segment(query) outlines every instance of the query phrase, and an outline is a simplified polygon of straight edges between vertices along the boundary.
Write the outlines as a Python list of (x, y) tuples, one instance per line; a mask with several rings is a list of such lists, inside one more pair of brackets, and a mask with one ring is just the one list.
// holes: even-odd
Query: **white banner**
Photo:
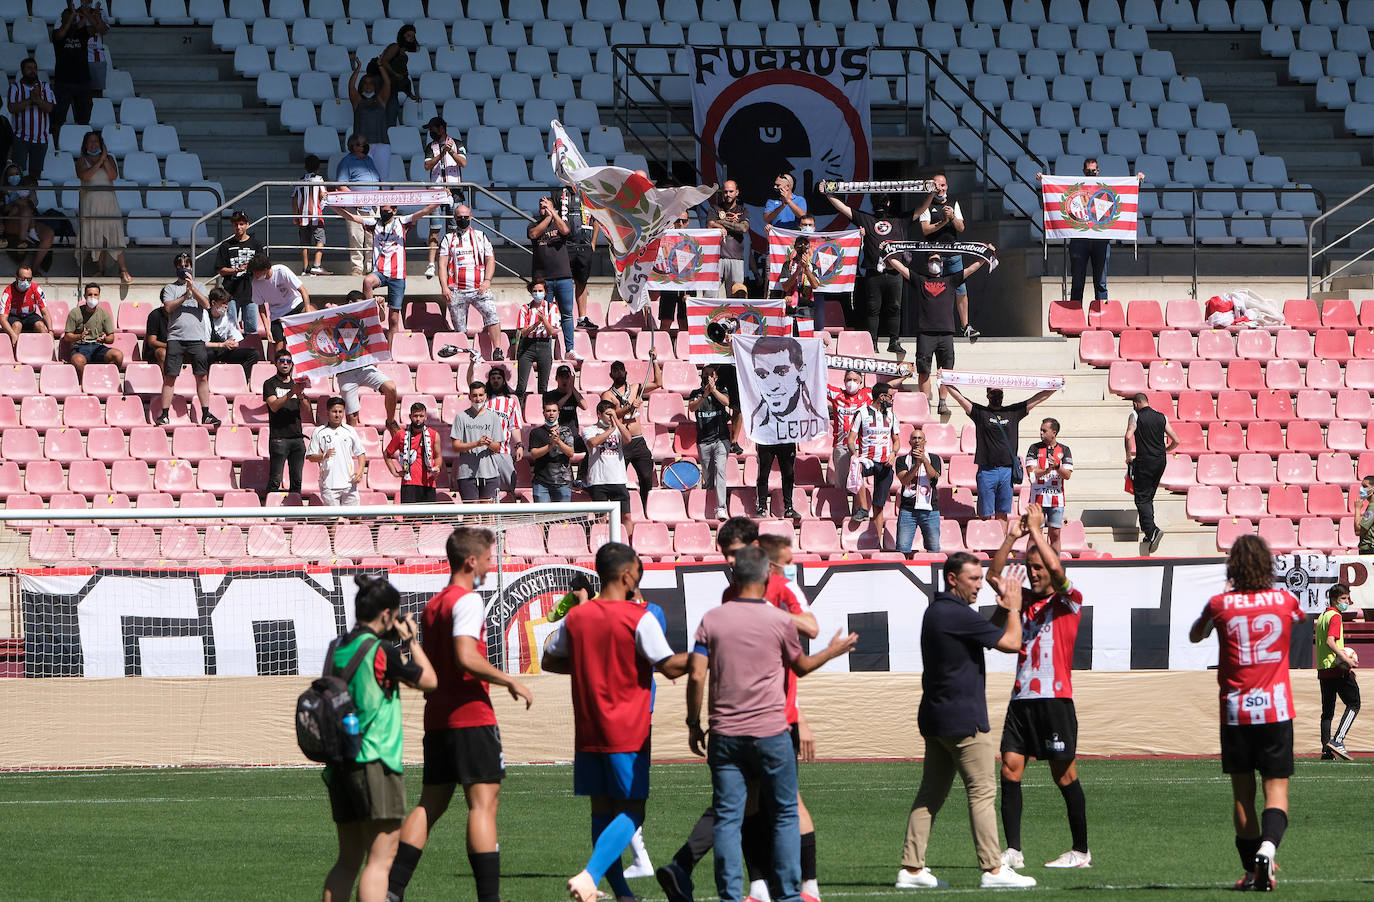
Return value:
[(449, 189), (445, 188), (428, 189), (380, 190), (354, 191), (331, 191), (327, 193), (324, 202), (326, 206), (345, 207), (367, 207), (387, 205), (403, 206), (426, 206), (430, 204), (448, 204), (452, 202), (452, 196)]
[(741, 408), (749, 437), (757, 444), (804, 443), (829, 432), (829, 423), (826, 404), (828, 374), (823, 340), (814, 338), (799, 339), (788, 336), (763, 336), (736, 334), (731, 341), (737, 374)]
[(940, 376), (941, 382), (947, 385), (961, 385), (984, 386), (991, 388), (1036, 390), (1059, 390), (1063, 388), (1064, 380), (1063, 376), (1047, 376), (1023, 374), (990, 373), (967, 371), (943, 370)]

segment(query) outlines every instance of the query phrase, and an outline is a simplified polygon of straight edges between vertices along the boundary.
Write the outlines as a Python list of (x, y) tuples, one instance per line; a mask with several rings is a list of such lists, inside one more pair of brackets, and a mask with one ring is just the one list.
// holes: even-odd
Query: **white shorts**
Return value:
[(367, 365), (359, 368), (336, 374), (337, 384), (345, 404), (346, 413), (351, 415), (360, 412), (359, 388), (364, 386), (379, 390), (391, 380), (374, 365)]
[(451, 290), (449, 311), (451, 322), (456, 332), (465, 333), (467, 328), (468, 305), (476, 308), (482, 317), (484, 327), (498, 325), (500, 321), (493, 296), (490, 292), (483, 293), (475, 289), (469, 290)]
[(324, 488), (320, 489), (321, 498), (325, 506), (359, 505), (359, 494), (357, 486), (349, 486), (349, 487), (336, 489)]

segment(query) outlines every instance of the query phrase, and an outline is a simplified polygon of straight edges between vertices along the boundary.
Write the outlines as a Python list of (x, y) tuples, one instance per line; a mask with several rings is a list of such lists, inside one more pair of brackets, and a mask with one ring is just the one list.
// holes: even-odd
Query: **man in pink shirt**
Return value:
[[(800, 895), (800, 837), (797, 804), (797, 764), (785, 711), (785, 669), (802, 676), (854, 648), (858, 634), (841, 635), (838, 631), (824, 650), (814, 655), (803, 654), (792, 617), (763, 600), (771, 572), (768, 554), (761, 548), (749, 545), (735, 552), (731, 578), (737, 597), (706, 613), (697, 630), (690, 659), (687, 721), (691, 751), (707, 757), (712, 771), (713, 805), (716, 814), (714, 842), (716, 887), (721, 902), (741, 902), (743, 896), (741, 829), (749, 783), (757, 783), (761, 808), (772, 812), (772, 865), (780, 890), (776, 902), (798, 902)], [(708, 668), (710, 683), (710, 739), (706, 746), (700, 716)]]

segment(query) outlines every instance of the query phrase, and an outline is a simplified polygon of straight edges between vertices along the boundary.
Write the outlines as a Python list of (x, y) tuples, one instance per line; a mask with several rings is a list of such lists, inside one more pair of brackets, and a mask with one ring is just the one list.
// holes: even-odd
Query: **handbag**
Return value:
[(1012, 459), (1012, 468), (1011, 479), (1012, 485), (1017, 486), (1021, 485), (1024, 480), (1024, 466), (1017, 449), (1010, 441), (1003, 425), (998, 423), (999, 430), (1002, 434), (1003, 439), (1011, 453)]

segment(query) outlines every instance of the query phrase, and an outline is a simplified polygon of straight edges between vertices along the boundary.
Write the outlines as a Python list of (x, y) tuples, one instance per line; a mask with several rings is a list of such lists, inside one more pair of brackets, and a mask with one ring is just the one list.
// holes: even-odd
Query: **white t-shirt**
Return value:
[(583, 437), (587, 444), (588, 475), (587, 485), (615, 485), (624, 486), (627, 482), (627, 474), (622, 445), (622, 437), (618, 428), (613, 428), (606, 440), (596, 447), (591, 446), (590, 440), (607, 431), (596, 422), (585, 427), (582, 432)]
[(266, 306), (270, 315), (274, 319), (288, 314), (302, 299), (300, 291), (302, 284), (299, 278), (285, 265), (276, 264), (271, 267), (269, 275), (264, 279), (252, 278), (253, 303)]
[(327, 425), (316, 428), (309, 442), (307, 454), (323, 454), (333, 447), (334, 453), (319, 464), (321, 489), (347, 489), (352, 487), (356, 456), (365, 454), (365, 448), (360, 438), (351, 426), (344, 424), (336, 428)]

